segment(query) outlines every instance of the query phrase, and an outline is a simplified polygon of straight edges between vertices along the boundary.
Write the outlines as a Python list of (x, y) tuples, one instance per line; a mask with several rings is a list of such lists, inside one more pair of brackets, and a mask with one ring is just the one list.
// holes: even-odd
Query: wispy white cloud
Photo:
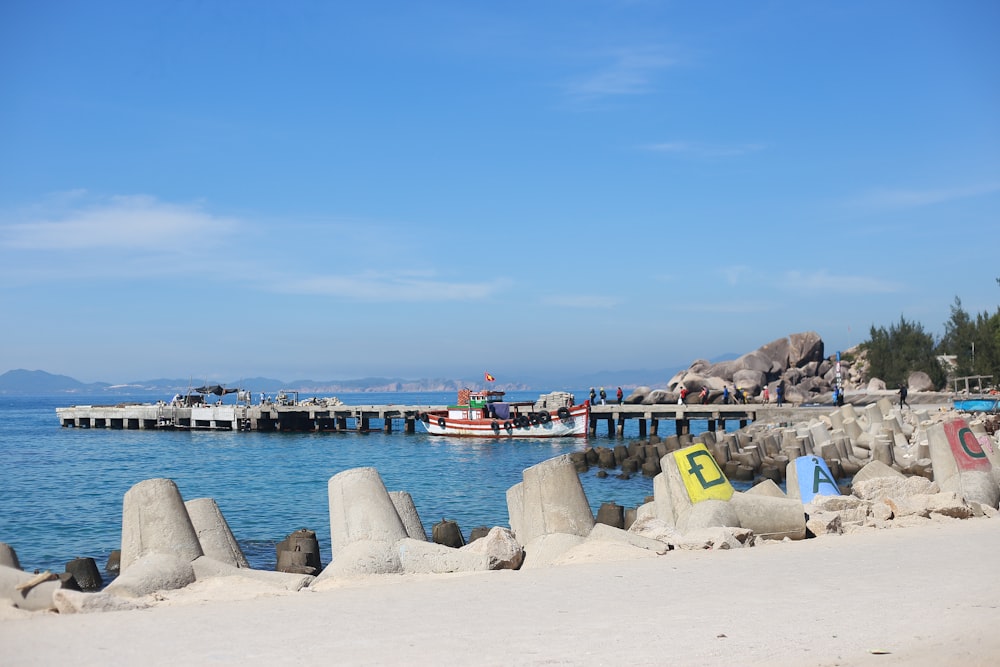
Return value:
[(565, 90), (568, 95), (579, 100), (590, 100), (614, 96), (647, 94), (654, 89), (653, 80), (657, 72), (676, 65), (678, 61), (663, 54), (660, 49), (652, 48), (617, 49), (606, 57), (611, 61), (596, 70), (581, 76), (566, 84)]
[(792, 270), (786, 271), (780, 285), (787, 289), (801, 292), (814, 291), (834, 292), (850, 294), (891, 293), (900, 291), (903, 287), (898, 283), (868, 276), (835, 274), (825, 270), (806, 272)]
[[(239, 223), (232, 219), (209, 214), (197, 206), (169, 204), (148, 196), (116, 196), (72, 210), (58, 212), (0, 226), (0, 246), (22, 250), (90, 250), (104, 248), (117, 249), (169, 251), (185, 251), (196, 245), (202, 247), (220, 242), (238, 229)], [(59, 201), (77, 201), (82, 195), (82, 191), (73, 191)]]
[(325, 296), (359, 301), (404, 302), (475, 301), (486, 299), (506, 287), (506, 281), (500, 279), (488, 282), (467, 282), (442, 280), (431, 275), (413, 272), (385, 272), (370, 271), (352, 275), (322, 275), (282, 280), (270, 287), (277, 292)]
[(698, 158), (715, 158), (736, 157), (764, 150), (767, 146), (761, 143), (730, 144), (709, 144), (694, 142), (676, 141), (644, 145), (642, 148), (649, 151)]
[(895, 209), (919, 207), (963, 199), (988, 195), (1000, 192), (1000, 183), (990, 183), (968, 186), (960, 186), (948, 188), (902, 189), (877, 188), (848, 201), (848, 205), (872, 209)]

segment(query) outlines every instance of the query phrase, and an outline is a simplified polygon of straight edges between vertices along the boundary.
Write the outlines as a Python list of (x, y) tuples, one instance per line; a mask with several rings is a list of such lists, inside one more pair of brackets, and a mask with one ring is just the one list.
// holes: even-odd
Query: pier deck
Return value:
[[(605, 422), (608, 437), (622, 436), (626, 421), (633, 419), (638, 420), (639, 438), (657, 434), (659, 422), (665, 420), (674, 420), (677, 434), (690, 433), (690, 422), (695, 421), (707, 421), (709, 431), (725, 430), (727, 421), (738, 421), (741, 428), (758, 419), (770, 422), (789, 422), (800, 418), (806, 412), (816, 411), (811, 407), (796, 407), (789, 404), (780, 407), (775, 404), (657, 404), (653, 405), (631, 404), (599, 404), (591, 407), (589, 431), (590, 435), (597, 435), (599, 422)], [(833, 406), (824, 406), (829, 411)]]
[(381, 421), (383, 431), (392, 432), (394, 422), (402, 421), (404, 432), (415, 432), (415, 422), (421, 412), (440, 408), (440, 406), (368, 405), (359, 406), (310, 404), (216, 405), (192, 406), (160, 403), (156, 404), (120, 404), (112, 406), (75, 406), (55, 409), (62, 427), (154, 430), (159, 429), (265, 431), (326, 431), (349, 430), (368, 431), (373, 420)]
[[(155, 404), (82, 405), (55, 409), (62, 427), (155, 430), (200, 430), (273, 431), (370, 431), (373, 425), (384, 432), (392, 432), (401, 425), (403, 433), (413, 433), (420, 413), (443, 409), (447, 406), (417, 405), (328, 405), (310, 403), (246, 405), (240, 404), (187, 406), (163, 402)], [(816, 409), (769, 404), (723, 405), (676, 405), (672, 404), (652, 405), (592, 405), (588, 433), (597, 436), (602, 421), (606, 426), (602, 431), (610, 437), (622, 437), (628, 420), (638, 420), (639, 438), (657, 434), (661, 420), (674, 420), (677, 434), (689, 433), (691, 421), (706, 421), (710, 430), (725, 430), (727, 421), (738, 421), (741, 427), (753, 421), (787, 422), (802, 418), (803, 413)]]

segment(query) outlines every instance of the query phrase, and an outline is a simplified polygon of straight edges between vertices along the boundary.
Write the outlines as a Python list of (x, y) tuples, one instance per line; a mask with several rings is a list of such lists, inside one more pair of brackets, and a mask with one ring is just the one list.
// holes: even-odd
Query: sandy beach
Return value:
[(165, 600), (148, 609), (83, 615), (23, 614), (0, 621), (0, 657), (6, 665), (96, 664), (324, 664), (548, 665), (681, 664), (714, 665), (991, 665), (1000, 663), (1000, 582), (995, 561), (1000, 553), (1000, 519), (930, 520), (925, 525), (778, 543), (730, 551), (673, 551), (653, 559), (575, 564), (543, 569), (454, 575), (390, 576), (345, 584), (337, 588), (241, 599), (240, 588), (222, 578), (164, 594)]

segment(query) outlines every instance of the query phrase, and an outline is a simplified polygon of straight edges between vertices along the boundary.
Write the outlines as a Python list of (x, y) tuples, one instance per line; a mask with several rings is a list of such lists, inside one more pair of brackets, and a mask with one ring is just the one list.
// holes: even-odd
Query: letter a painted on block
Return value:
[(734, 493), (734, 489), (707, 448), (703, 443), (698, 443), (689, 447), (673, 452), (676, 463), (688, 495), (692, 503), (696, 503), (709, 499), (728, 501)]
[(803, 505), (811, 502), (816, 495), (829, 495), (833, 496), (840, 495), (840, 491), (825, 461), (821, 458), (814, 456), (803, 456), (795, 459), (795, 467), (800, 495)]

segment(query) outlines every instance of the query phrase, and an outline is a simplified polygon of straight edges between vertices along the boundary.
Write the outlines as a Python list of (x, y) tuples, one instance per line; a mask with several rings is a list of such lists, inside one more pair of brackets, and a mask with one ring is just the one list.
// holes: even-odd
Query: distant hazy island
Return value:
[[(84, 383), (68, 376), (55, 374), (40, 370), (8, 370), (0, 376), (0, 395), (97, 394), (120, 395), (146, 394), (171, 396), (176, 393), (184, 393), (204, 384), (221, 384), (226, 387), (271, 392), (283, 389), (310, 394), (376, 392), (422, 392), (455, 391), (464, 387), (482, 386), (483, 377), (447, 379), (410, 379), (373, 377), (345, 380), (300, 380), (286, 381), (273, 378), (257, 377), (243, 378), (223, 383), (203, 378), (160, 378), (119, 383), (103, 382)], [(582, 376), (558, 378), (518, 378), (519, 382), (506, 382), (498, 381), (491, 386), (503, 391), (567, 389), (579, 389), (591, 386), (621, 386), (627, 390), (642, 385), (663, 386), (679, 368), (636, 371), (604, 371)]]

